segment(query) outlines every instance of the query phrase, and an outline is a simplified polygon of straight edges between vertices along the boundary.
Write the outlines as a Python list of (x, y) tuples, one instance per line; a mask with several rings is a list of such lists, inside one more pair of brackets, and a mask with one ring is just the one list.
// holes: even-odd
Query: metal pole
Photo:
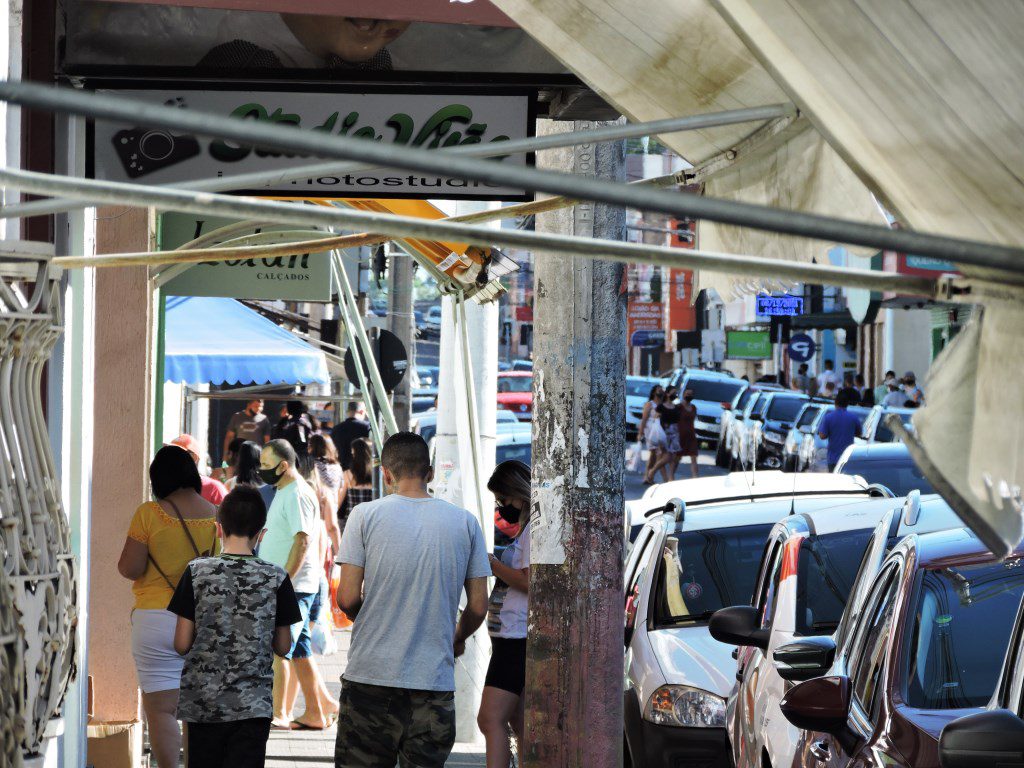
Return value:
[[(622, 681), (623, 531), (625, 296), (620, 292), (624, 268), (609, 261), (582, 259), (555, 253), (539, 260), (535, 268), (534, 414), (529, 627), (527, 646), (525, 768), (619, 768), (622, 764), (623, 702)], [(538, 217), (538, 228), (612, 239), (625, 237), (625, 209), (580, 203), (572, 212)], [(606, 179), (622, 179), (625, 171), (624, 144), (606, 144), (557, 153), (547, 161), (560, 168)]]
[(393, 248), (389, 259), (390, 307), (389, 320), (392, 332), (402, 343), (407, 351), (408, 367), (406, 373), (396, 387), (394, 393), (397, 404), (395, 416), (398, 429), (402, 431), (409, 431), (412, 415), (412, 378), (415, 365), (415, 323), (413, 293), (413, 258)]
[(469, 331), (466, 318), (465, 295), (460, 292), (455, 299), (456, 315), (460, 340), (460, 358), (467, 400), (470, 449), (473, 474), (473, 488), (481, 526), (486, 527), (489, 522), (484, 514), (484, 506), (481, 485), (480, 435), (477, 417), (478, 413), (469, 342)]
[(382, 167), (406, 169), (451, 178), (459, 178), (568, 196), (572, 198), (666, 213), (679, 218), (692, 218), (829, 241), (913, 253), (965, 264), (1000, 269), (1017, 274), (1024, 259), (1024, 249), (898, 229), (760, 205), (667, 192), (564, 173), (554, 173), (443, 152), (393, 145), (219, 116), (160, 105), (144, 104), (125, 98), (19, 82), (0, 83), (0, 99), (45, 110), (161, 127), (328, 158), (363, 160)]
[[(366, 367), (380, 411), (384, 421), (384, 426), (388, 434), (395, 434), (398, 430), (394, 414), (391, 408), (387, 392), (383, 384), (372, 347), (367, 336), (365, 327), (358, 312), (352, 310), (349, 314), (353, 324), (353, 332), (360, 347), (366, 363)], [(339, 254), (335, 251), (335, 263), (337, 279), (349, 307), (355, 307), (356, 301), (350, 283)]]
[[(639, 123), (609, 126), (592, 131), (522, 139), (511, 141), (444, 148), (439, 151), (472, 157), (483, 158), (533, 152), (585, 143), (681, 132), (751, 122), (757, 122), (793, 116), (798, 112), (793, 104), (776, 104)], [(200, 179), (166, 185), (170, 187), (204, 191), (246, 190), (310, 178), (341, 175), (376, 169), (372, 164), (334, 161), (311, 164), (290, 169), (272, 169), (224, 177)], [(25, 203), (0, 208), (0, 218), (27, 217), (52, 214), (85, 206), (74, 200), (52, 199)]]
[(0, 169), (0, 179), (15, 187), (44, 195), (57, 190), (63, 194), (119, 204), (127, 200), (140, 204), (201, 214), (240, 218), (261, 217), (266, 221), (303, 225), (313, 224), (377, 230), (394, 236), (465, 242), (486, 247), (492, 244), (506, 245), (538, 251), (549, 250), (628, 263), (647, 263), (733, 274), (764, 275), (802, 282), (853, 287), (931, 297), (936, 295), (939, 282), (930, 278), (788, 261), (762, 257), (712, 253), (703, 251), (599, 240), (509, 229), (493, 229), (443, 220), (434, 221), (333, 207), (296, 205), (290, 203), (207, 193), (197, 193), (120, 183), (67, 178), (11, 169)]

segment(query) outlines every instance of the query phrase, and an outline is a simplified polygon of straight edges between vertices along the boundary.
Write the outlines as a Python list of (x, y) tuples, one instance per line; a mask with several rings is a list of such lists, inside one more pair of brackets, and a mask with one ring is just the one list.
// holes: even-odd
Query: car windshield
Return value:
[(847, 600), (852, 591), (857, 572), (871, 533), (871, 528), (820, 535), (808, 538), (802, 543), (798, 559), (795, 627), (797, 635), (820, 635), (831, 634), (837, 628)]
[(659, 385), (658, 381), (646, 379), (640, 379), (627, 377), (626, 382), (626, 395), (629, 397), (641, 397), (646, 399), (649, 395), (654, 386)]
[(804, 399), (792, 397), (781, 397), (777, 396), (772, 399), (767, 415), (768, 420), (789, 421), (793, 421), (805, 403)]
[(903, 459), (869, 460), (859, 460), (853, 457), (843, 465), (841, 473), (847, 475), (860, 475), (870, 483), (878, 483), (893, 491), (896, 496), (904, 496), (912, 490), (917, 489), (923, 494), (934, 493), (933, 488), (918, 467), (908, 457)]
[(688, 389), (693, 391), (694, 399), (699, 400), (718, 403), (731, 402), (741, 388), (745, 386), (745, 382), (739, 381), (706, 379), (691, 377), (684, 381), (681, 391)]
[(532, 457), (531, 452), (532, 447), (530, 442), (519, 443), (500, 445), (496, 446), (495, 460), (496, 464), (511, 460), (516, 460), (529, 465)]
[(498, 409), (496, 413), (496, 421), (499, 423), (513, 423), (517, 424), (519, 423), (518, 419), (514, 413), (506, 409)]
[(734, 409), (737, 412), (743, 412), (753, 393), (751, 389), (744, 390), (739, 399)]
[(913, 630), (906, 653), (906, 700), (909, 706), (927, 709), (948, 709), (986, 706), (995, 690), (1014, 620), (1024, 589), (1024, 570), (1019, 559), (1001, 563), (928, 570), (921, 577)]
[(796, 427), (801, 427), (810, 426), (820, 411), (820, 408), (812, 407), (807, 407), (802, 413)]
[(713, 612), (727, 606), (748, 603), (752, 595), (765, 542), (772, 526), (765, 524), (676, 533), (667, 536), (663, 553), (663, 566), (659, 573), (655, 596), (655, 623), (660, 627), (709, 619)]
[(507, 393), (511, 392), (518, 393), (526, 393), (531, 391), (532, 387), (532, 377), (528, 376), (498, 376), (497, 391), (500, 393)]
[[(884, 423), (888, 413), (883, 413), (879, 421), (874, 438), (875, 442), (893, 442), (895, 438), (894, 434)], [(905, 425), (909, 424), (913, 414), (910, 412), (899, 413), (901, 421)]]

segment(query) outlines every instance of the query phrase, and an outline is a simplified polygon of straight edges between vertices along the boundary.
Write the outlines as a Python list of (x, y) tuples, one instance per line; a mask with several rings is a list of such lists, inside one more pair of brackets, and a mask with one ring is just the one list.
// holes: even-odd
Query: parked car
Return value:
[(765, 410), (770, 399), (771, 391), (755, 391), (751, 396), (742, 414), (735, 414), (730, 426), (731, 432), (729, 466), (731, 470), (744, 469), (747, 463), (745, 458), (749, 455), (752, 431), (749, 427), (762, 419)]
[(766, 403), (759, 418), (745, 424), (749, 434), (745, 445), (747, 452), (741, 459), (745, 468), (761, 468), (780, 469), (782, 465), (782, 451), (786, 436), (794, 424), (805, 403), (809, 400), (808, 396), (798, 392), (783, 391), (766, 393)]
[(942, 768), (1024, 768), (1024, 699), (1021, 694), (1024, 689), (1024, 601), (1015, 621), (996, 692), (986, 710), (965, 716), (946, 724), (939, 737), (939, 762)]
[(439, 367), (435, 366), (417, 365), (415, 368), (420, 387), (438, 387), (439, 383)]
[(423, 318), (423, 323), (421, 329), (421, 335), (426, 338), (439, 338), (441, 331), (442, 309), (440, 305), (434, 305), (428, 309)]
[(752, 602), (716, 611), (709, 625), (711, 636), (724, 643), (740, 646), (735, 676), (737, 682), (727, 702), (727, 721), (735, 768), (759, 768), (791, 765), (795, 743), (792, 729), (778, 726), (778, 703), (785, 693), (786, 683), (772, 662), (773, 651), (798, 639), (831, 636), (838, 626), (848, 598), (853, 589), (858, 568), (875, 526), (893, 505), (891, 498), (870, 503), (861, 502), (819, 511), (802, 511), (795, 500), (793, 513), (774, 526), (764, 551)]
[[(819, 437), (819, 432), (822, 421), (827, 413), (835, 409), (833, 404), (826, 404), (809, 427), (810, 431), (805, 434), (798, 453), (798, 471), (826, 472), (828, 467), (827, 454), (827, 441)], [(863, 421), (869, 413), (869, 408), (858, 406), (849, 406), (848, 411), (858, 416)]]
[(412, 391), (412, 410), (414, 414), (422, 413), (434, 409), (438, 395), (438, 389), (436, 385), (435, 386), (421, 387)]
[(742, 421), (744, 411), (755, 394), (765, 391), (779, 391), (780, 387), (769, 385), (748, 385), (739, 391), (730, 403), (722, 403), (722, 411), (720, 419), (719, 437), (716, 448), (716, 465), (725, 468), (730, 467), (732, 450), (732, 441), (735, 434), (734, 426), (737, 421)]
[(669, 385), (679, 387), (680, 398), (687, 389), (692, 390), (694, 398), (692, 404), (697, 410), (695, 429), (699, 440), (714, 444), (718, 443), (724, 404), (732, 402), (747, 385), (744, 381), (729, 374), (696, 368), (676, 370), (669, 378)]
[(626, 424), (627, 440), (637, 441), (639, 424), (642, 418), (644, 406), (648, 400), (651, 389), (657, 385), (665, 386), (666, 381), (655, 377), (639, 376), (627, 376), (625, 385), (626, 395)]
[(533, 368), (533, 364), (532, 360), (517, 359), (511, 362), (511, 370), (516, 371), (523, 371), (532, 372)]
[(533, 400), (532, 383), (532, 373), (521, 371), (500, 372), (497, 377), (497, 400), (499, 408), (503, 408), (512, 411), (520, 420), (529, 421), (532, 417), (532, 404)]
[(496, 438), (496, 447), (495, 460), (496, 464), (511, 460), (518, 460), (530, 466), (532, 457), (532, 429), (510, 428), (505, 430), (499, 429)]
[(878, 405), (872, 407), (864, 419), (861, 432), (861, 438), (866, 442), (890, 443), (897, 440), (894, 434), (884, 423), (886, 416), (891, 413), (895, 413), (899, 415), (902, 422), (908, 429), (913, 430), (911, 418), (917, 409), (901, 408), (888, 408)]
[(782, 699), (781, 712), (795, 727), (814, 733), (805, 739), (794, 766), (841, 768), (848, 766), (908, 766), (930, 768), (939, 767), (939, 736), (944, 726), (971, 712), (981, 712), (993, 696), (1024, 589), (1021, 549), (1000, 563), (967, 528), (906, 537), (886, 559), (872, 583), (863, 611), (851, 632), (852, 646), (832, 663), (825, 662), (837, 652), (830, 638), (816, 638), (813, 649), (779, 649), (777, 660), (786, 675), (795, 673), (797, 680), (825, 669), (828, 673), (796, 684)]
[(810, 433), (811, 425), (818, 414), (827, 404), (825, 400), (812, 398), (799, 412), (783, 443), (781, 469), (787, 472), (795, 472), (799, 464), (799, 449), (805, 435)]
[(902, 443), (882, 443), (853, 444), (844, 451), (835, 468), (836, 473), (862, 476), (870, 483), (875, 483), (888, 487), (896, 496), (904, 496), (912, 490), (917, 490), (924, 494), (932, 493), (932, 486), (913, 460), (906, 446)]
[[(798, 476), (796, 496), (791, 474), (784, 490), (777, 481), (781, 473), (768, 473), (767, 482), (751, 487), (741, 475), (685, 480), (665, 484), (648, 498), (634, 503), (639, 519), (638, 534), (626, 564), (626, 681), (625, 722), (626, 752), (631, 766), (729, 766), (729, 751), (725, 725), (725, 699), (733, 683), (734, 662), (731, 649), (710, 639), (707, 621), (715, 610), (752, 593), (764, 542), (774, 523), (788, 515), (796, 497), (802, 509), (822, 509), (869, 497), (862, 483), (822, 481), (811, 475)], [(664, 495), (672, 492), (687, 500), (664, 502)]]

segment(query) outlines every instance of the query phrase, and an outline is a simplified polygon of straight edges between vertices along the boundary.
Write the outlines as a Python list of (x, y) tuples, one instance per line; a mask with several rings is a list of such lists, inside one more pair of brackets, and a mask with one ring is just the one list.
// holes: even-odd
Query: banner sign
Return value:
[(769, 332), (765, 331), (728, 331), (726, 335), (726, 357), (730, 359), (738, 359), (753, 360), (770, 359), (772, 355), (772, 347)]
[(663, 318), (664, 306), (661, 302), (645, 301), (636, 301), (629, 299), (627, 306), (627, 328), (629, 345), (635, 347), (642, 347), (659, 346), (664, 344), (665, 332), (663, 326)]
[[(306, 253), (279, 257), (196, 263), (166, 283), (164, 289), (165, 295), (184, 296), (215, 296), (242, 299), (298, 301), (329, 301), (332, 297), (329, 253), (310, 254)], [(235, 220), (213, 217), (202, 217), (181, 213), (165, 213), (160, 216), (159, 245), (161, 250), (173, 250), (207, 233), (230, 224), (236, 224)]]
[(782, 296), (756, 295), (756, 314), (760, 316), (795, 316), (803, 313), (804, 301), (803, 297), (786, 295)]
[[(237, 90), (143, 89), (137, 90), (99, 90), (144, 102), (173, 105), (208, 113), (387, 143), (432, 149), (519, 139), (533, 135), (533, 97), (525, 93), (485, 94), (375, 93), (345, 93), (266, 90)], [(93, 134), (91, 172), (96, 179), (161, 185), (268, 170), (287, 169), (317, 161), (313, 158), (220, 140), (181, 134), (130, 124), (97, 120)], [(413, 197), (428, 199), (532, 200), (524, 190), (488, 183), (392, 169), (377, 169), (273, 184), (257, 189), (234, 190), (248, 194), (273, 197), (364, 198)], [(521, 153), (508, 156), (502, 162), (524, 166), (528, 156)]]

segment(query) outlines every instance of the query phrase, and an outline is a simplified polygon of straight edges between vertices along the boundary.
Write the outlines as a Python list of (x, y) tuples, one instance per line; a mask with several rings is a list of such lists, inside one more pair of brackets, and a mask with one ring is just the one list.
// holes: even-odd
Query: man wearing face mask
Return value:
[[(319, 674), (312, 652), (309, 618), (314, 599), (319, 591), (321, 573), (319, 539), (321, 524), (318, 498), (296, 469), (296, 451), (286, 439), (271, 440), (261, 451), (259, 474), (264, 482), (277, 488), (267, 515), (266, 532), (259, 548), (259, 557), (283, 568), (290, 577), (299, 605), (302, 621), (291, 626), (292, 643), (289, 653), (274, 660), (274, 709), (273, 728), (280, 730), (322, 730), (330, 727), (338, 705), (320, 694)], [(293, 722), (291, 716), (298, 688), (302, 690), (307, 710)]]

